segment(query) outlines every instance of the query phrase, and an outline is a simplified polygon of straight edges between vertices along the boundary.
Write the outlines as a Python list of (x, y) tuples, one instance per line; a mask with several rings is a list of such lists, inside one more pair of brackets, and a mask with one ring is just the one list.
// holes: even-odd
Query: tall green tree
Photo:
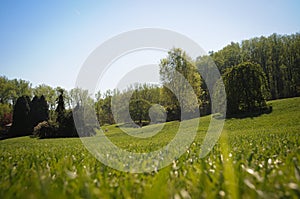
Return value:
[(28, 81), (27, 81), (20, 79), (12, 79), (11, 82), (13, 86), (12, 101), (14, 105), (16, 101), (19, 97), (24, 96), (28, 96), (30, 99), (32, 96), (32, 92), (31, 83)]
[(3, 103), (8, 103), (12, 102), (11, 99), (12, 101), (13, 93), (13, 85), (10, 80), (6, 79), (8, 78), (4, 76), (1, 76), (0, 79), (0, 103), (5, 104)]
[(106, 124), (111, 124), (115, 123), (113, 114), (112, 113), (111, 101), (112, 99), (113, 94), (112, 91), (108, 90), (103, 95), (103, 97), (98, 100), (95, 105), (96, 112), (97, 118), (98, 120), (101, 125)]
[(211, 55), (213, 58), (213, 59), (221, 73), (223, 73), (227, 70), (226, 69), (239, 64), (241, 61), (241, 49), (239, 43), (230, 42), (232, 43), (228, 45), (221, 50), (217, 52), (213, 53), (211, 53)]
[(91, 99), (89, 95), (88, 90), (86, 90), (79, 88), (74, 88), (69, 91), (69, 95), (71, 108), (74, 108), (79, 102), (79, 105), (85, 105), (83, 104), (90, 100)]
[(33, 94), (36, 96), (42, 96), (42, 94), (45, 98), (45, 99), (49, 105), (50, 110), (55, 110), (56, 100), (58, 96), (56, 94), (55, 89), (54, 89), (50, 86), (43, 84), (36, 86), (33, 90)]
[[(195, 64), (191, 58), (182, 50), (177, 48), (174, 48), (168, 52), (167, 58), (162, 59), (160, 63), (160, 77), (161, 81), (164, 85), (161, 91), (161, 100), (162, 104), (167, 108), (168, 114), (172, 113), (172, 119), (180, 119), (181, 111), (183, 110), (187, 111), (187, 115), (193, 116), (194, 111), (200, 107), (197, 105), (201, 103), (200, 99), (201, 91), (201, 77), (196, 68)], [(192, 97), (194, 93), (198, 98), (198, 104), (194, 103)], [(188, 89), (188, 85), (191, 85), (192, 91)]]

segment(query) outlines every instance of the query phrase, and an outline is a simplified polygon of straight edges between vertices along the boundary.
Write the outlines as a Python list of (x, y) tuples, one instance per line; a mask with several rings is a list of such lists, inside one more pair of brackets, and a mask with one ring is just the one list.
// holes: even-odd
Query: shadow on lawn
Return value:
[(256, 111), (250, 112), (245, 112), (233, 114), (228, 114), (226, 115), (226, 119), (237, 118), (235, 119), (251, 118), (257, 117), (262, 115), (265, 114), (270, 114), (273, 110), (272, 106), (271, 105), (269, 106), (264, 108)]

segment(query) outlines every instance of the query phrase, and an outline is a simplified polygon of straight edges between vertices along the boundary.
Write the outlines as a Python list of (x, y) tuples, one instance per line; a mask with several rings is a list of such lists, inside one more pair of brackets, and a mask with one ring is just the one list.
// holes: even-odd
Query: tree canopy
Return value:
[[(167, 58), (162, 59), (160, 63), (160, 75), (161, 81), (164, 85), (162, 88), (161, 101), (168, 111), (173, 114), (174, 119), (180, 119), (181, 112), (184, 110), (191, 116), (194, 114), (195, 110), (199, 108), (201, 91), (201, 77), (197, 70), (194, 62), (182, 49), (174, 48), (169, 51)], [(192, 98), (194, 94), (197, 98), (197, 102)], [(188, 86), (191, 86), (191, 89), (188, 89)]]
[(245, 62), (233, 67), (232, 67), (227, 70), (223, 76), (223, 79), (225, 86), (227, 97), (227, 114), (250, 113), (259, 111), (262, 109), (266, 108), (266, 100), (268, 93), (266, 78), (264, 73), (260, 66), (256, 64), (249, 62)]

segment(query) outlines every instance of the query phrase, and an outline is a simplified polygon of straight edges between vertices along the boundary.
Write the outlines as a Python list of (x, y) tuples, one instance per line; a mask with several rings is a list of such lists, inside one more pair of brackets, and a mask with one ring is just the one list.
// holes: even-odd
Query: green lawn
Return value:
[[(98, 161), (87, 151), (79, 138), (55, 139), (38, 139), (26, 137), (9, 139), (0, 141), (0, 198), (177, 198), (300, 198), (300, 98), (293, 98), (268, 102), (273, 105), (273, 112), (258, 117), (241, 119), (226, 119), (225, 127), (219, 140), (209, 155), (201, 159), (199, 155), (202, 142), (210, 120), (210, 116), (202, 117), (196, 138), (186, 153), (176, 160), (169, 166), (156, 172), (139, 174), (126, 173), (109, 168)], [(166, 124), (161, 132), (151, 138), (145, 139), (133, 138), (123, 133), (115, 125), (103, 127), (107, 129), (106, 135), (119, 147), (138, 152), (146, 152), (155, 150), (167, 144), (175, 135), (180, 122), (171, 122)], [(158, 126), (143, 127), (143, 132), (149, 132)]]

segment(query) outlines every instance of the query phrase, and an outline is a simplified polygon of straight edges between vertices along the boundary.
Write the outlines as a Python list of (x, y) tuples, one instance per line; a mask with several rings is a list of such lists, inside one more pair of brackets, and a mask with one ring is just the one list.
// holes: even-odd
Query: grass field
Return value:
[[(199, 158), (201, 144), (210, 120), (209, 116), (203, 117), (195, 140), (187, 151), (178, 159), (174, 160), (171, 165), (156, 172), (139, 174), (121, 172), (108, 167), (96, 160), (85, 148), (79, 138), (52, 139), (40, 139), (25, 137), (4, 140), (0, 141), (0, 198), (151, 198), (285, 198), (300, 198), (300, 98), (292, 98), (268, 102), (273, 105), (273, 112), (258, 117), (241, 119), (226, 119), (225, 127), (219, 140), (209, 155), (204, 158)], [(108, 130), (106, 134), (117, 146), (133, 151), (142, 152), (155, 150), (168, 143), (174, 137), (180, 122), (171, 122), (166, 124), (160, 133), (148, 139), (131, 138), (123, 133), (115, 125), (104, 127)], [(156, 126), (149, 126), (144, 129), (150, 131)]]

